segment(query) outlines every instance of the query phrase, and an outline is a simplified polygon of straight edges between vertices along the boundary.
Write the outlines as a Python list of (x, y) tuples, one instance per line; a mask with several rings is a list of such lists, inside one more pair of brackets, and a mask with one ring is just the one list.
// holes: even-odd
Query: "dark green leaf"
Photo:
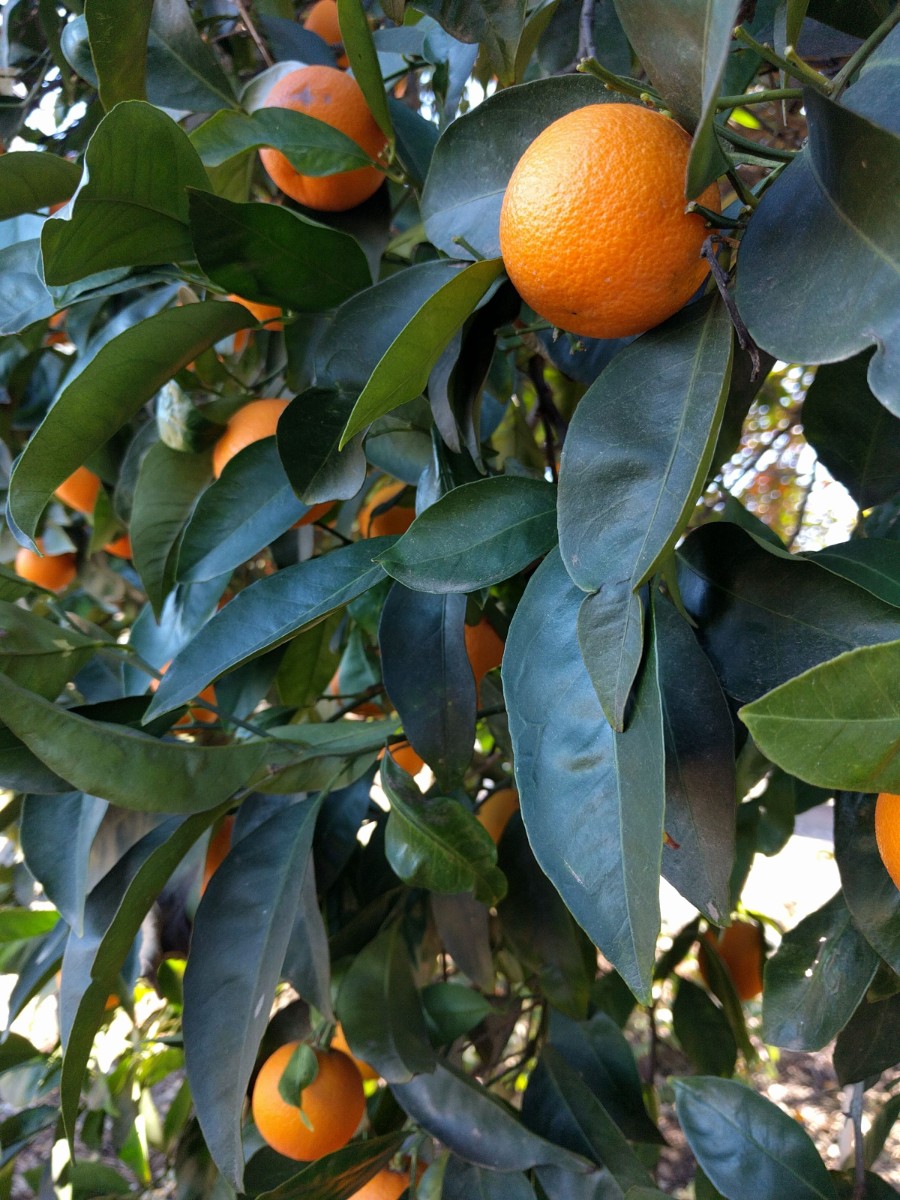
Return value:
[(392, 869), (405, 883), (441, 893), (471, 891), (482, 903), (495, 904), (506, 891), (506, 879), (496, 866), (496, 849), (489, 835), (472, 814), (457, 801), (449, 798), (426, 799), (421, 796), (415, 782), (386, 754), (382, 764), (382, 781), (391, 804), (391, 811), (387, 826), (385, 852)]
[(173, 662), (151, 704), (147, 716), (170, 711), (199, 693), (211, 680), (285, 642), (296, 633), (320, 621), (373, 586), (385, 575), (371, 560), (390, 543), (388, 539), (374, 538), (280, 570), (244, 589), (214, 616), (197, 634)]
[(393, 128), (380, 67), (368, 21), (366, 10), (360, 0), (339, 0), (337, 5), (341, 37), (352, 72), (362, 91), (367, 105), (379, 127), (388, 139), (393, 140)]
[(281, 1185), (257, 1195), (256, 1200), (339, 1200), (344, 1200), (358, 1191), (370, 1179), (389, 1163), (400, 1148), (404, 1135), (398, 1132), (353, 1143), (308, 1165)]
[(450, 1157), (444, 1173), (441, 1194), (442, 1200), (490, 1200), (535, 1200), (535, 1193), (524, 1175), (486, 1170)]
[(489, 910), (469, 893), (442, 894), (431, 893), (430, 902), (437, 933), (443, 945), (461, 971), (482, 990), (489, 991), (493, 988), (495, 975), (489, 928)]
[(14, 1159), (20, 1150), (25, 1149), (40, 1132), (48, 1129), (57, 1123), (59, 1114), (57, 1106), (52, 1105), (37, 1105), (23, 1110), (10, 1116), (0, 1124), (0, 1166), (5, 1166)]
[(74, 629), (62, 627), (10, 602), (0, 600), (0, 670), (8, 679), (51, 700), (56, 698), (67, 682), (83, 667), (96, 651), (97, 642)]
[(209, 112), (235, 105), (234, 94), (230, 83), (211, 48), (201, 37), (194, 23), (193, 13), (186, 0), (154, 0), (147, 56), (147, 80), (148, 98), (158, 106), (197, 112)]
[(526, 10), (525, 0), (428, 0), (418, 0), (417, 7), (437, 20), (449, 34), (460, 41), (479, 43), (491, 66), (492, 71), (499, 76), (502, 84), (509, 84), (515, 81), (516, 53), (525, 22)]
[(306, 175), (321, 176), (371, 165), (371, 160), (353, 139), (332, 126), (303, 113), (293, 110), (272, 107), (259, 109), (252, 114), (224, 111), (216, 114), (193, 131), (190, 140), (205, 165), (212, 167), (219, 166), (235, 155), (267, 146), (279, 150), (297, 170)]
[[(895, 1200), (899, 1193), (894, 1187), (879, 1175), (866, 1171), (863, 1176), (865, 1184), (865, 1194), (866, 1200)], [(854, 1171), (831, 1172), (831, 1176), (835, 1186), (838, 1200), (853, 1200), (856, 1187), (856, 1180)]]
[(875, 796), (841, 793), (836, 796), (834, 847), (845, 899), (856, 927), (881, 957), (900, 974), (900, 893), (883, 865), (876, 842), (874, 824)]
[(895, 685), (900, 673), (900, 640), (853, 650), (809, 670), (742, 708), (739, 713), (762, 753), (791, 774), (825, 789), (900, 792), (900, 700)]
[(0, 271), (4, 280), (4, 287), (0, 297), (0, 335), (16, 333), (34, 322), (51, 316), (57, 307), (44, 283), (41, 267), (40, 243), (38, 239), (28, 239), (0, 249)]
[(737, 1057), (737, 1045), (727, 1017), (721, 1008), (716, 1005), (705, 990), (687, 979), (681, 978), (672, 1008), (673, 1032), (697, 1071), (728, 1077), (734, 1073)]
[(80, 169), (74, 164), (52, 153), (18, 152), (13, 151), (0, 156), (0, 221), (69, 200), (77, 187), (81, 177)]
[(297, 495), (310, 505), (333, 500), (350, 499), (359, 492), (365, 481), (366, 461), (360, 438), (353, 441), (341, 453), (337, 448), (354, 400), (332, 389), (310, 388), (295, 398), (282, 415), (278, 423), (277, 436), (278, 449), (284, 468)]
[(48, 934), (56, 925), (58, 917), (57, 913), (50, 909), (32, 910), (25, 908), (2, 908), (0, 912), (0, 943), (30, 939)]
[(91, 846), (107, 808), (107, 802), (80, 792), (57, 796), (30, 795), (25, 798), (20, 825), (20, 839), (26, 863), (30, 871), (41, 884), (47, 897), (77, 936), (81, 934)]
[(511, 577), (547, 552), (556, 540), (555, 490), (545, 482), (524, 477), (498, 476), (455, 487), (426, 509), (393, 547), (378, 560), (388, 573), (408, 588), (434, 593), (475, 591)]
[(85, 171), (73, 201), (70, 218), (50, 218), (44, 225), (41, 237), (45, 278), (48, 285), (66, 284), (111, 268), (150, 265), (192, 259), (193, 251), (188, 226), (187, 186), (202, 189), (209, 186), (204, 168), (186, 135), (174, 121), (157, 108), (140, 101), (124, 101), (103, 119), (90, 141), (85, 156)]
[(240, 787), (262, 763), (267, 747), (262, 743), (249, 743), (212, 747), (176, 741), (162, 741), (124, 726), (89, 720), (59, 708), (0, 676), (0, 697), (5, 723), (44, 763), (79, 789), (129, 809), (156, 812), (200, 812), (214, 807)]
[(0, 1046), (0, 1073), (13, 1069), (26, 1063), (46, 1058), (44, 1052), (40, 1051), (27, 1039), (19, 1034), (8, 1033)]
[[(588, 592), (607, 584), (628, 581), (633, 589), (646, 581), (676, 544), (703, 486), (716, 441), (728, 385), (732, 342), (731, 321), (722, 302), (714, 300), (691, 306), (621, 351), (579, 403), (565, 442), (560, 469), (559, 504), (560, 547), (566, 567), (575, 582)], [(658, 382), (648, 393), (647, 378), (652, 375)]]
[(863, 588), (885, 601), (900, 609), (900, 542), (871, 537), (858, 539), (833, 545), (808, 555), (811, 560)]
[(310, 850), (319, 803), (315, 800), (287, 805), (235, 843), (211, 879), (196, 913), (191, 951), (184, 980), (184, 1033), (186, 1069), (197, 1113), (209, 1150), (223, 1175), (240, 1192), (244, 1167), (240, 1128), (241, 1109), (288, 946)]
[(395, 924), (372, 940), (354, 959), (343, 977), (337, 1003), (337, 1008), (343, 1030), (354, 1055), (371, 1066), (389, 1083), (403, 1083), (417, 1075), (434, 1069), (436, 1059), (430, 1044), (421, 1003), (412, 974), (412, 966), (401, 924)]
[(900, 1094), (893, 1094), (875, 1113), (870, 1126), (865, 1135), (864, 1143), (865, 1151), (865, 1162), (867, 1167), (873, 1166), (884, 1148), (884, 1144), (900, 1114)]
[(237, 204), (204, 191), (190, 191), (190, 224), (194, 248), (202, 269), (220, 286), (251, 301), (277, 305), (300, 312), (319, 312), (336, 306), (372, 282), (364, 252), (352, 236), (270, 203)]
[(894, 1066), (900, 1059), (900, 993), (886, 999), (871, 1002), (864, 1000), (843, 1030), (838, 1034), (834, 1052), (834, 1067), (840, 1085), (862, 1081)]
[(328, 1020), (332, 1020), (330, 961), (327, 934), (318, 901), (314, 865), (310, 856), (303, 878), (302, 889), (288, 943), (282, 974), (292, 985), (299, 996)]
[(123, 7), (117, 0), (86, 0), (84, 10), (93, 61), (98, 77), (100, 98), (104, 108), (108, 110), (121, 101), (146, 99), (145, 84), (147, 43), (153, 0), (138, 0)]
[(659, 918), (657, 886), (663, 833), (664, 779), (662, 719), (654, 647), (650, 647), (629, 730), (615, 735), (603, 715), (580, 652), (575, 627), (582, 593), (570, 582), (559, 555), (553, 551), (535, 573), (515, 614), (504, 657), (504, 680), (523, 816), (539, 863), (557, 887), (575, 917), (639, 997), (648, 997)]
[(710, 1180), (730, 1200), (759, 1200), (760, 1195), (789, 1197), (793, 1200), (834, 1200), (835, 1194), (829, 1175), (812, 1142), (800, 1125), (774, 1104), (741, 1083), (709, 1077), (674, 1080), (678, 1118), (690, 1146)]
[(460, 984), (448, 983), (433, 983), (422, 989), (421, 998), (427, 1020), (436, 1037), (438, 1044), (447, 1045), (472, 1029), (493, 1011), (491, 1005), (478, 991)]
[(639, 668), (643, 650), (644, 606), (640, 595), (633, 592), (629, 582), (610, 583), (584, 598), (578, 613), (577, 630), (582, 656), (607, 721), (615, 731), (622, 732), (625, 727), (625, 712)]
[(28, 537), (35, 537), (44, 507), (56, 487), (141, 409), (168, 379), (216, 342), (253, 322), (251, 315), (242, 305), (207, 302), (168, 309), (140, 322), (109, 341), (65, 388), (31, 438), (16, 465), (10, 482), (9, 515)]

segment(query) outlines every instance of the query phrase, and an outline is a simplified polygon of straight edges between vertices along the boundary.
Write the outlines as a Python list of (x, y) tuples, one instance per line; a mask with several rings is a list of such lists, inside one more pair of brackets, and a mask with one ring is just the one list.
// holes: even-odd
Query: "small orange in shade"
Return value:
[(900, 890), (900, 795), (885, 792), (878, 795), (875, 812), (875, 831), (878, 850), (885, 867), (896, 887)]
[[(396, 1200), (404, 1194), (410, 1183), (410, 1177), (408, 1172), (398, 1172), (385, 1168), (366, 1183), (363, 1188), (352, 1194), (349, 1200)], [(419, 1175), (424, 1169), (420, 1167)]]
[(124, 533), (118, 538), (104, 545), (103, 549), (108, 553), (116, 557), (130, 560), (132, 557), (132, 548), (129, 535)]
[(77, 511), (88, 515), (92, 513), (101, 487), (101, 481), (95, 473), (85, 466), (81, 466), (57, 487), (54, 494), (60, 500), (69, 507)]
[[(412, 776), (416, 776), (425, 764), (420, 755), (416, 752), (408, 741), (391, 744), (390, 750), (395, 762), (405, 771)], [(384, 755), (384, 749), (378, 754), (379, 761)]]
[(275, 434), (279, 418), (290, 402), (285, 399), (260, 399), (247, 404), (233, 414), (213, 449), (213, 471), (215, 478), (219, 478), (226, 464), (238, 453), (252, 443)]
[(350, 1048), (340, 1024), (337, 1024), (331, 1043), (331, 1048), (342, 1052), (350, 1057), (359, 1071), (363, 1081), (373, 1081), (379, 1078), (378, 1072), (372, 1067), (355, 1056)]
[(504, 643), (485, 616), (475, 625), (466, 624), (464, 628), (466, 649), (471, 665), (477, 688), (480, 688), (481, 681), (489, 671), (501, 665), (504, 649)]
[(499, 842), (509, 820), (519, 808), (519, 793), (513, 788), (502, 788), (493, 792), (485, 799), (477, 810), (476, 817), (490, 835), (495, 844)]
[(333, 500), (312, 505), (307, 512), (297, 523), (297, 527), (313, 524), (319, 521), (331, 510), (335, 503)]
[(268, 1145), (284, 1156), (299, 1161), (312, 1161), (343, 1147), (353, 1135), (365, 1111), (365, 1098), (360, 1073), (350, 1058), (339, 1051), (313, 1048), (318, 1064), (318, 1073), (314, 1081), (297, 1098), (302, 1108), (286, 1102), (279, 1092), (279, 1082), (299, 1042), (291, 1042), (280, 1047), (262, 1066), (255, 1082), (251, 1104), (254, 1121), (260, 1135)]
[[(415, 519), (415, 509), (408, 506), (390, 503), (404, 491), (406, 484), (382, 481), (371, 496), (360, 508), (357, 518), (359, 529), (363, 537), (398, 535), (405, 533)], [(384, 511), (377, 511), (384, 507)]]
[[(76, 555), (70, 552), (54, 555), (42, 555), (23, 547), (18, 550), (15, 560), (14, 568), (17, 574), (28, 581), (54, 592), (63, 592), (73, 581), (77, 575)], [(41, 543), (38, 539), (37, 546), (41, 550)]]
[[(283, 330), (282, 310), (280, 307), (253, 302), (235, 294), (229, 294), (226, 299), (240, 304), (249, 310), (254, 317), (269, 330), (276, 331)], [(248, 344), (253, 331), (249, 329), (240, 329), (235, 333), (233, 347), (235, 353), (240, 353)]]
[[(735, 921), (722, 931), (718, 939), (712, 930), (707, 930), (703, 936), (706, 941), (715, 946), (733, 982), (738, 995), (742, 1001), (752, 1000), (761, 994), (763, 986), (763, 970), (765, 959), (765, 944), (761, 929), (754, 921)], [(701, 975), (706, 985), (710, 986), (708, 956), (701, 942), (698, 959)]]
[(221, 822), (210, 837), (205, 858), (200, 888), (200, 896), (204, 894), (212, 876), (221, 864), (230, 849), (235, 819), (235, 815), (227, 815)]
[[(176, 728), (194, 723), (213, 724), (218, 720), (217, 714), (204, 707), (191, 706), (187, 713), (183, 714), (175, 723)], [(215, 688), (211, 683), (198, 694), (198, 699), (203, 700), (211, 704), (217, 704)], [(149, 686), (151, 693), (155, 693), (159, 686), (159, 680), (152, 679)], [(165, 674), (170, 665), (170, 661), (164, 664), (160, 669), (161, 674)]]
[[(332, 47), (342, 43), (343, 39), (340, 27), (336, 0), (317, 0), (310, 9), (303, 22), (304, 28), (316, 34)], [(337, 59), (338, 67), (345, 68), (349, 67), (349, 60), (346, 54), (342, 52)]]
[[(387, 139), (375, 121), (356, 80), (337, 68), (314, 65), (303, 67), (284, 76), (275, 84), (265, 99), (264, 106), (286, 108), (305, 113), (341, 131), (353, 141), (373, 160), (377, 160), (387, 145)], [(281, 152), (266, 147), (259, 152), (263, 167), (280, 190), (301, 204), (318, 211), (344, 211), (360, 204), (374, 194), (385, 177), (375, 166), (366, 166), (325, 176), (310, 176), (299, 173)]]

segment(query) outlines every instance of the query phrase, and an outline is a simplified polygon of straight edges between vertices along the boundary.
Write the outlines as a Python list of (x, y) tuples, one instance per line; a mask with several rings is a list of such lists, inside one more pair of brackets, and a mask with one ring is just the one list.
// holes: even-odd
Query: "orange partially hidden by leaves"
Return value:
[[(359, 85), (351, 76), (335, 68), (320, 66), (306, 66), (283, 76), (270, 91), (264, 103), (266, 107), (281, 107), (303, 112), (336, 128), (353, 140), (371, 159), (377, 159), (387, 145), (387, 140), (372, 116)], [(369, 198), (382, 183), (383, 175), (377, 168), (368, 166), (324, 176), (310, 176), (299, 173), (281, 152), (266, 147), (259, 152), (263, 166), (278, 188), (299, 203), (315, 210), (336, 212), (353, 208)]]
[(880, 793), (877, 799), (875, 813), (875, 831), (878, 850), (885, 867), (896, 887), (900, 890), (900, 795), (888, 793)]
[[(48, 590), (59, 592), (64, 591), (75, 578), (77, 573), (75, 553), (68, 552), (56, 555), (42, 555), (24, 547), (19, 549), (15, 558), (14, 569), (19, 576)], [(40, 550), (42, 543), (38, 539), (37, 545)]]
[(359, 509), (357, 520), (360, 532), (363, 537), (398, 535), (405, 533), (415, 519), (415, 511), (412, 507), (391, 503), (407, 486), (403, 483), (393, 483), (382, 481), (369, 498)]
[(316, 523), (320, 520), (333, 508), (336, 501), (332, 500), (312, 505), (304, 516), (297, 522), (295, 527), (300, 527)]
[(485, 616), (475, 625), (466, 624), (464, 628), (466, 648), (478, 690), (485, 675), (491, 670), (501, 665), (504, 649), (504, 643)]
[(478, 809), (476, 815), (478, 820), (488, 832), (495, 844), (499, 842), (509, 820), (519, 808), (519, 794), (515, 788), (501, 788), (491, 793), (483, 802)]
[(234, 815), (225, 816), (210, 838), (205, 858), (200, 888), (200, 896), (204, 894), (211, 878), (230, 850), (235, 819)]
[[(195, 723), (212, 724), (218, 720), (217, 715), (207, 708), (196, 706), (191, 706), (188, 711), (175, 722), (175, 728)], [(203, 700), (211, 704), (217, 704), (215, 688), (212, 684), (202, 690), (198, 695), (198, 699)], [(155, 693), (159, 686), (159, 680), (152, 679), (149, 686), (151, 693)], [(161, 674), (165, 674), (171, 662), (167, 662), (160, 668)]]
[[(227, 300), (240, 304), (249, 310), (254, 317), (269, 330), (276, 331), (283, 330), (282, 310), (280, 307), (253, 302), (235, 294), (228, 294)], [(234, 336), (234, 352), (239, 353), (244, 350), (249, 342), (252, 330), (246, 329), (239, 329)]]
[(251, 1105), (255, 1124), (263, 1140), (280, 1154), (297, 1161), (312, 1161), (343, 1147), (353, 1135), (364, 1113), (365, 1099), (360, 1073), (350, 1058), (339, 1051), (313, 1048), (318, 1064), (318, 1073), (314, 1081), (298, 1095), (298, 1107), (285, 1101), (279, 1092), (279, 1082), (299, 1042), (291, 1042), (280, 1047), (262, 1066), (255, 1082)]
[[(424, 761), (407, 740), (391, 745), (390, 750), (395, 762), (410, 775), (415, 776), (425, 765)], [(379, 761), (384, 755), (384, 749), (378, 755)]]
[(60, 500), (69, 507), (79, 512), (90, 515), (93, 511), (101, 486), (101, 481), (95, 473), (85, 466), (81, 466), (57, 487), (54, 494)]
[[(500, 216), (500, 249), (509, 277), (527, 304), (540, 316), (568, 332), (596, 338), (614, 338), (643, 332), (670, 317), (688, 302), (710, 271), (700, 252), (708, 231), (702, 215), (685, 213), (685, 178), (692, 140), (673, 119), (635, 104), (605, 103), (582, 107), (549, 124), (525, 150), (507, 185)], [(697, 199), (702, 206), (720, 211), (719, 188), (713, 183)]]
[(379, 1074), (373, 1067), (356, 1057), (352, 1052), (340, 1024), (337, 1024), (331, 1043), (331, 1048), (340, 1051), (350, 1057), (356, 1066), (363, 1081), (371, 1081), (379, 1079)]
[(103, 549), (108, 553), (116, 557), (130, 560), (132, 557), (132, 548), (129, 535), (127, 533), (122, 535), (118, 538), (104, 545)]
[[(303, 22), (303, 27), (309, 31), (316, 34), (332, 47), (342, 44), (343, 38), (340, 27), (336, 0), (317, 0), (310, 9)], [(341, 52), (337, 59), (337, 65), (341, 68), (346, 68), (350, 65), (346, 53)]]
[(213, 449), (213, 471), (215, 478), (219, 478), (226, 464), (238, 453), (252, 443), (275, 434), (279, 418), (289, 404), (289, 400), (268, 398), (250, 402), (233, 414)]
[[(765, 958), (765, 946), (762, 931), (755, 922), (736, 921), (720, 933), (718, 940), (712, 930), (704, 932), (704, 939), (715, 947), (731, 977), (738, 995), (744, 1001), (754, 999), (762, 993), (763, 983), (762, 975)], [(699, 968), (704, 982), (710, 987), (708, 956), (701, 942), (699, 954)]]
[[(361, 1189), (351, 1195), (350, 1200), (396, 1200), (404, 1194), (410, 1183), (410, 1177), (408, 1172), (398, 1172), (385, 1168), (368, 1181)], [(422, 1167), (418, 1174), (422, 1173)]]

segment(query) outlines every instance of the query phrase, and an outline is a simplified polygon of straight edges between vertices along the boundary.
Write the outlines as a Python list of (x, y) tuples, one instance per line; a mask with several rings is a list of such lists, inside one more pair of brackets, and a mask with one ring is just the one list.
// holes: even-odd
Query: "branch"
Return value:
[(579, 28), (579, 43), (576, 57), (578, 61), (585, 58), (596, 58), (596, 49), (593, 36), (593, 29), (595, 0), (582, 0)]
[(714, 235), (710, 235), (704, 241), (701, 254), (709, 263), (714, 280), (731, 318), (740, 345), (750, 356), (752, 364), (751, 380), (755, 380), (759, 375), (761, 366), (758, 348), (738, 312), (728, 285), (728, 276), (717, 259)]
[(245, 28), (255, 45), (266, 66), (270, 67), (274, 65), (274, 60), (264, 43), (248, 11), (245, 0), (235, 0), (235, 5)]

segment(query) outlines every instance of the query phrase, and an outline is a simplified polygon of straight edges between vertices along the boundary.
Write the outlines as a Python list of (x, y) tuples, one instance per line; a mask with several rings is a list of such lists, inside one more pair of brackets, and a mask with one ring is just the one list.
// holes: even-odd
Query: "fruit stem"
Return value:
[(736, 171), (730, 170), (725, 172), (737, 195), (744, 205), (753, 210), (758, 204), (758, 199), (746, 186)]
[(892, 11), (864, 42), (857, 49), (850, 57), (832, 81), (832, 95), (835, 99), (840, 95), (857, 69), (865, 62), (873, 51), (887, 36), (900, 20), (900, 6), (895, 6)]
[(646, 84), (636, 82), (619, 76), (602, 66), (594, 57), (584, 59), (577, 64), (576, 71), (591, 74), (600, 79), (609, 89), (645, 102), (648, 95), (655, 105), (659, 98), (647, 88)]
[(714, 280), (731, 319), (740, 346), (750, 355), (752, 366), (751, 380), (755, 380), (759, 374), (761, 367), (759, 351), (738, 311), (728, 285), (728, 277), (718, 260), (715, 245), (715, 235), (711, 234), (704, 241), (701, 254), (708, 261)]
[(472, 255), (475, 260), (480, 262), (485, 261), (485, 256), (471, 245), (462, 235), (456, 235), (451, 240)]
[(783, 88), (761, 89), (738, 95), (721, 96), (715, 105), (719, 111), (740, 107), (748, 107), (755, 104), (767, 103), (778, 100), (795, 99), (802, 99), (802, 88)]
[(737, 147), (748, 150), (757, 156), (785, 163), (792, 161), (798, 152), (791, 150), (770, 146), (756, 142), (723, 126), (717, 124), (716, 129), (720, 137)]
[(811, 67), (802, 59), (793, 46), (787, 46), (785, 56), (791, 66), (794, 76), (801, 79), (826, 94), (830, 95), (832, 91), (832, 82), (825, 75)]
[(758, 41), (742, 26), (737, 26), (733, 32), (734, 39), (746, 46), (771, 65), (793, 78), (804, 80), (827, 94), (831, 91), (831, 83), (825, 76), (811, 68), (798, 56), (792, 46), (787, 49), (788, 56), (793, 55), (793, 59), (779, 56), (772, 47)]
[(727, 229), (744, 228), (747, 220), (741, 218), (733, 219), (706, 207), (695, 201), (690, 201), (687, 205), (685, 211), (690, 214), (695, 213), (704, 217), (708, 225), (714, 228), (723, 228)]

